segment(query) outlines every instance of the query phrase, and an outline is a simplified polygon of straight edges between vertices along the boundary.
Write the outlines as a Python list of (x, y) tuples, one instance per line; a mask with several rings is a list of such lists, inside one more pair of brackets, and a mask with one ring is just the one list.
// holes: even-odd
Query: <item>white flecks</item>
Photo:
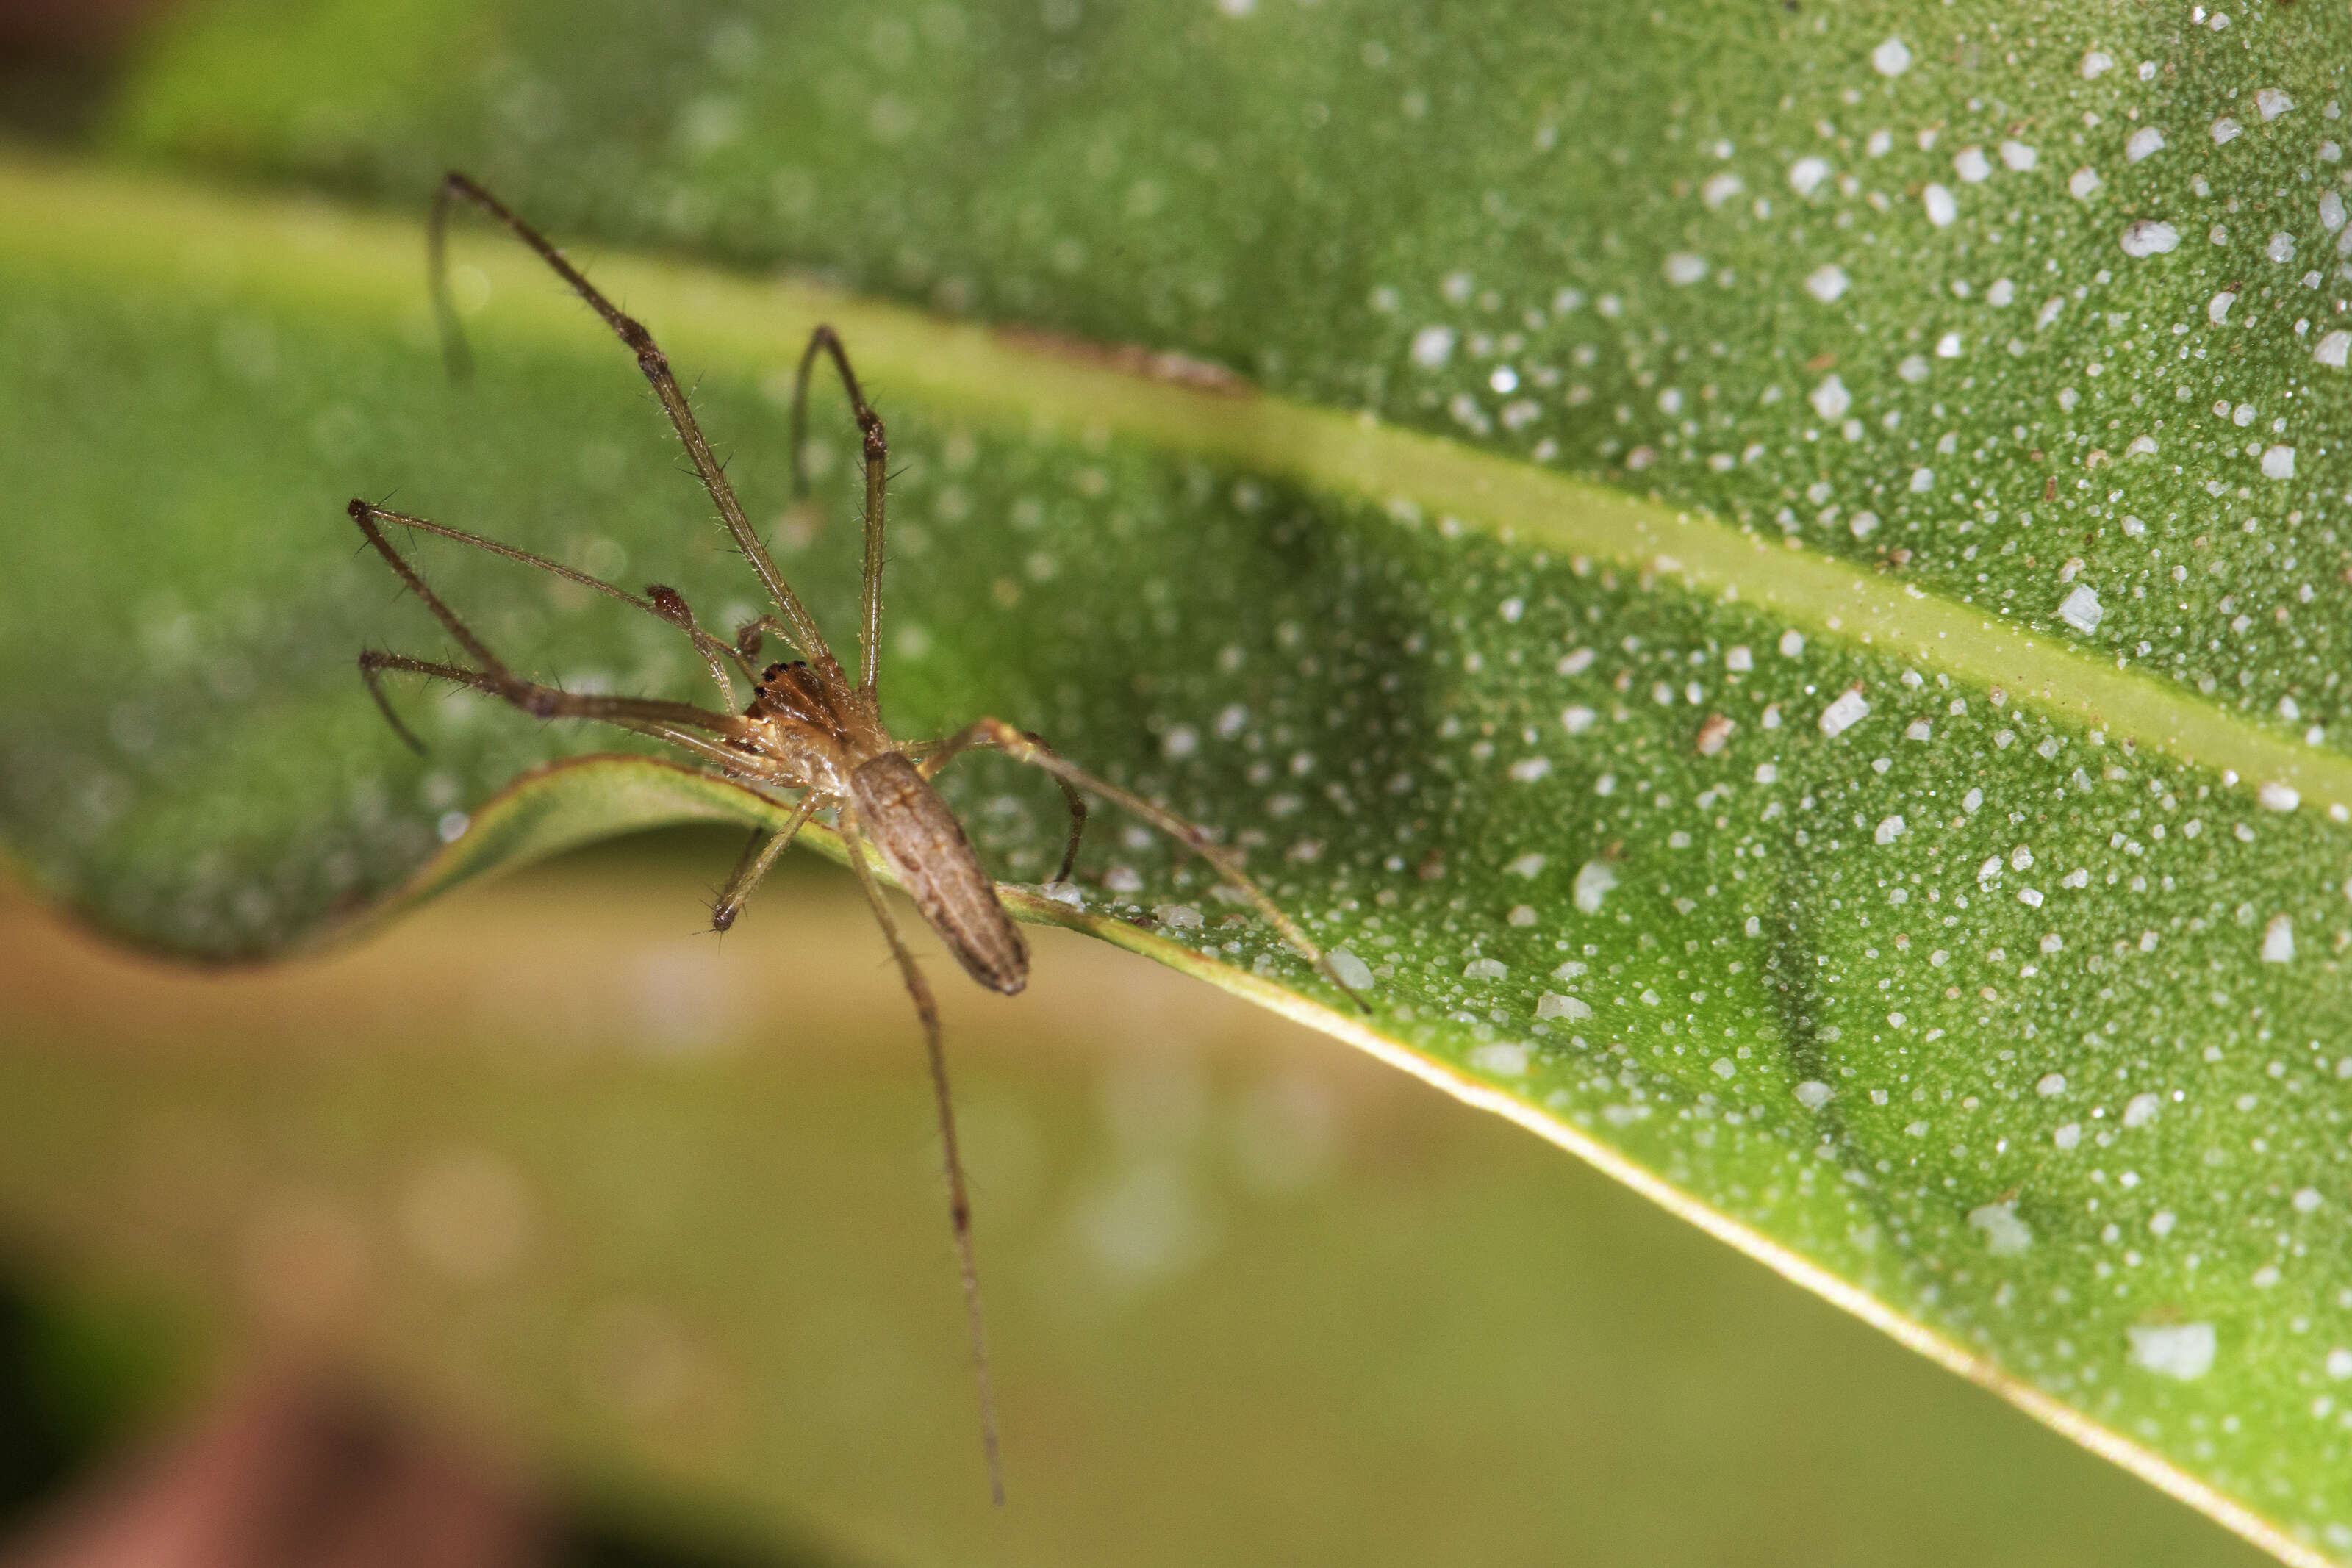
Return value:
[(1933, 732), (1932, 721), (1925, 718), (1913, 720), (1906, 727), (1905, 733), (1907, 739), (1917, 742), (1927, 742), (1931, 740)]
[(2296, 810), (2300, 802), (2299, 791), (2284, 782), (2268, 781), (2262, 784), (2257, 790), (2257, 800), (2262, 806), (2273, 811), (2287, 812)]
[(2088, 585), (2077, 583), (2058, 607), (2059, 618), (2080, 632), (2087, 634), (2095, 632), (2103, 614), (2103, 610), (2096, 591)]
[(2161, 1096), (2152, 1092), (2133, 1096), (2126, 1103), (2122, 1115), (2122, 1124), (2126, 1128), (2136, 1128), (2146, 1124), (2156, 1117), (2161, 1106)]
[(2031, 1228), (2017, 1217), (2013, 1204), (1996, 1203), (1980, 1206), (1969, 1211), (1966, 1224), (1985, 1233), (1988, 1252), (1995, 1256), (2013, 1256), (2026, 1252), (2034, 1239)]
[(1843, 418), (1852, 404), (1853, 397), (1839, 376), (1832, 374), (1808, 394), (1808, 400), (1821, 418), (1827, 421), (1835, 421)]
[(1585, 863), (1577, 873), (1572, 885), (1572, 901), (1577, 910), (1587, 915), (1599, 914), (1606, 894), (1617, 885), (1618, 880), (1612, 868), (1607, 862), (1595, 860)]
[(1597, 714), (1592, 708), (1580, 706), (1571, 706), (1563, 709), (1560, 716), (1562, 725), (1567, 733), (1572, 736), (1580, 734), (1591, 728), (1597, 720)]
[(2115, 60), (2106, 53), (2095, 47), (2085, 52), (2080, 65), (2080, 73), (2084, 79), (2095, 78), (2114, 66)]
[(2067, 1123), (2053, 1130), (2053, 1145), (2062, 1151), (2072, 1151), (2079, 1145), (2082, 1131), (2079, 1123)]
[(2257, 109), (2262, 120), (2268, 122), (2291, 110), (2294, 106), (2292, 98), (2283, 90), (2266, 88), (2258, 90), (2255, 96)]
[(2213, 1323), (2201, 1322), (2192, 1323), (2131, 1325), (2127, 1330), (2132, 1362), (2147, 1370), (2185, 1382), (2202, 1376), (2212, 1365), (2218, 1343)]
[(2294, 256), (2295, 244), (2294, 236), (2283, 231), (2273, 233), (2266, 243), (2265, 254), (2272, 262), (2281, 264), (2291, 263)]
[(2039, 331), (2048, 328), (2063, 310), (2064, 299), (2061, 297), (2053, 296), (2043, 302), (2037, 311), (2034, 329)]
[(1736, 1075), (1738, 1070), (1736, 1064), (1727, 1058), (1719, 1058), (1711, 1064), (1711, 1071), (1720, 1078), (1727, 1080)]
[(1412, 341), (1409, 354), (1415, 364), (1425, 370), (1441, 369), (1450, 359), (1456, 340), (1453, 329), (1443, 326), (1428, 326), (1417, 330)]
[(2261, 470), (2266, 477), (2275, 480), (2292, 479), (2295, 471), (2295, 447), (2274, 444), (2264, 450), (2261, 457)]
[(1793, 1091), (1795, 1098), (1807, 1111), (1819, 1111), (1833, 1096), (1831, 1085), (1817, 1080), (1806, 1080), (1797, 1084)]
[(2239, 298), (2238, 292), (2231, 289), (2222, 289), (2211, 297), (2207, 307), (2208, 322), (2216, 326), (2225, 324), (2228, 313)]
[(1896, 371), (1898, 377), (1906, 382), (1916, 384), (1926, 381), (1931, 372), (1931, 364), (1926, 356), (1915, 353), (1907, 356), (1898, 363)]
[(2179, 244), (2179, 232), (2171, 224), (2158, 220), (2137, 220), (2127, 225), (2119, 237), (2119, 245), (2126, 255), (2136, 259), (2153, 255), (2168, 253), (2177, 248)]
[(2038, 151), (2032, 146), (2013, 140), (2006, 140), (2000, 144), (1999, 152), (2003, 166), (2013, 172), (2031, 172), (2038, 163)]
[[(2143, 434), (2134, 438), (2126, 449), (2126, 456), (2155, 455), (2158, 450), (2158, 444), (2151, 435)], [(2126, 517), (2125, 530), (2128, 535), (2145, 532), (2144, 523), (2137, 529), (2131, 526), (2138, 519)]]
[(1163, 757), (1170, 760), (1180, 760), (1194, 755), (1199, 749), (1200, 737), (1198, 729), (1192, 726), (1180, 724), (1170, 727), (1162, 737), (1161, 747)]
[(2028, 887), (2020, 890), (2017, 895), (2019, 901), (2030, 907), (2039, 908), (2044, 901), (2044, 894), (2038, 889)]
[(1914, 494), (1923, 494), (1933, 488), (1936, 475), (1932, 469), (1921, 467), (1913, 469), (1908, 484), (1908, 490)]
[(1536, 1018), (1539, 1020), (1563, 1019), (1572, 1021), (1586, 1019), (1592, 1016), (1592, 1009), (1583, 1001), (1571, 996), (1547, 992), (1540, 996), (1536, 1010)]
[(2086, 199), (2101, 186), (2102, 181), (2095, 170), (2088, 166), (2083, 166), (2074, 171), (2068, 180), (2068, 192), (2077, 200)]
[(2177, 1224), (2177, 1217), (2171, 1210), (2160, 1210), (2150, 1218), (2147, 1227), (2150, 1233), (2160, 1239), (2168, 1236)]
[(1804, 279), (1804, 287), (1810, 294), (1824, 304), (1833, 303), (1847, 290), (1850, 280), (1845, 271), (1835, 264), (1827, 264), (1816, 269)]
[(1539, 916), (1538, 912), (1532, 905), (1521, 904), (1511, 907), (1507, 915), (1507, 924), (1516, 927), (1532, 926), (1538, 923)]
[(1511, 764), (1507, 770), (1510, 778), (1518, 782), (1535, 782), (1546, 777), (1552, 768), (1549, 758), (1538, 756), (1521, 759)]
[(1369, 990), (1374, 987), (1375, 977), (1370, 967), (1349, 948), (1342, 946), (1332, 949), (1327, 956), (1333, 973), (1348, 989), (1360, 992)]
[(1954, 157), (1953, 162), (1956, 173), (1963, 182), (1971, 183), (1981, 183), (1990, 178), (1992, 171), (1990, 162), (1980, 147), (1970, 146), (1961, 149)]
[(1746, 644), (1735, 644), (1727, 650), (1725, 655), (1725, 665), (1727, 670), (1737, 673), (1749, 672), (1754, 668), (1751, 650)]
[(1823, 709), (1818, 720), (1820, 729), (1825, 737), (1833, 737), (1852, 727), (1868, 715), (1870, 706), (1858, 689), (1849, 689), (1839, 695)]
[(436, 834), (444, 843), (454, 843), (467, 832), (470, 825), (469, 815), (464, 811), (452, 810), (439, 816), (436, 825)]
[(1469, 1053), (1467, 1061), (1474, 1071), (1497, 1077), (1523, 1077), (1528, 1072), (1529, 1054), (1527, 1045), (1512, 1042), (1496, 1042), (1477, 1047)]
[(2125, 153), (2128, 162), (2137, 163), (2166, 147), (2166, 140), (2161, 131), (2155, 126), (2144, 126), (2132, 132), (2126, 141)]
[(1913, 59), (1911, 49), (1898, 37), (1890, 37), (1873, 49), (1870, 58), (1873, 68), (1882, 75), (1890, 78), (1897, 77), (1907, 69)]
[(1746, 189), (1744, 182), (1738, 174), (1725, 171), (1710, 176), (1701, 186), (1700, 193), (1703, 200), (1709, 208), (1717, 208), (1744, 193)]
[(1727, 715), (1711, 715), (1703, 722), (1696, 739), (1696, 748), (1700, 755), (1709, 757), (1720, 755), (1727, 747), (1731, 736), (1737, 728), (1737, 723)]
[(1708, 273), (1708, 265), (1705, 258), (1693, 253), (1678, 252), (1668, 255), (1664, 264), (1663, 270), (1667, 282), (1677, 287), (1692, 285), (1703, 280)]
[(2325, 1361), (2326, 1369), (2330, 1378), (2340, 1379), (2352, 1378), (2352, 1349), (2337, 1348), (2330, 1351)]
[(1800, 632), (1790, 630), (1783, 632), (1777, 643), (1777, 650), (1783, 657), (1795, 658), (1802, 654), (1805, 645), (1805, 639)]
[(1203, 925), (1203, 916), (1198, 908), (1191, 904), (1176, 904), (1155, 906), (1153, 913), (1165, 925), (1175, 929), (1194, 929)]
[(1501, 980), (1507, 976), (1507, 966), (1499, 960), (1488, 956), (1472, 959), (1464, 968), (1463, 977), (1475, 980)]
[(1830, 162), (1818, 156), (1806, 156), (1790, 164), (1788, 173), (1788, 181), (1793, 190), (1801, 197), (1808, 197), (1829, 178), (1832, 172)]
[(1997, 280), (1990, 286), (1987, 294), (1989, 303), (1996, 307), (2005, 307), (2013, 302), (2015, 296), (2015, 287), (2011, 280), (2005, 277)]
[(1591, 647), (1579, 647), (1562, 657), (1556, 666), (1557, 674), (1570, 676), (1580, 674), (1591, 666), (1597, 656)]
[(2346, 207), (2341, 196), (2333, 189), (2322, 193), (2317, 205), (2318, 215), (2323, 225), (2328, 232), (2333, 233), (2342, 228), (2346, 220)]
[(1940, 359), (1958, 359), (1963, 351), (1963, 339), (1958, 331), (1950, 331), (1940, 335), (1935, 346), (1935, 355)]
[(2314, 347), (2313, 359), (2321, 365), (2339, 369), (2345, 368), (2348, 360), (2352, 360), (2352, 331), (2335, 329), (2325, 333)]
[(1952, 192), (1941, 183), (1928, 183), (1921, 194), (1927, 217), (1932, 225), (1938, 227), (1948, 226), (1956, 221), (1958, 214), (1957, 200)]
[(1865, 510), (1854, 514), (1849, 520), (1849, 529), (1856, 538), (1865, 538), (1875, 530), (1880, 520), (1874, 512)]
[(1891, 843), (1905, 831), (1906, 825), (1903, 816), (1896, 814), (1883, 819), (1874, 829), (1874, 841), (1876, 845), (1884, 846)]
[(2273, 917), (2265, 925), (2261, 951), (2261, 958), (2263, 962), (2284, 964), (2293, 961), (2295, 952), (2292, 916), (2283, 914)]
[(1766, 762), (1758, 765), (1754, 774), (1754, 780), (1760, 784), (1770, 784), (1778, 782), (1778, 771), (1776, 763)]
[(2324, 1203), (2323, 1195), (2315, 1187), (2305, 1186), (2296, 1190), (2292, 1196), (2291, 1204), (2296, 1212), (2305, 1214), (2315, 1212)]
[(2231, 116), (2222, 115), (2214, 120), (2210, 128), (2210, 133), (2216, 145), (2224, 145), (2242, 134), (2242, 128)]
[(2062, 1073), (2053, 1072), (2044, 1075), (2035, 1084), (2036, 1092), (2042, 1097), (2051, 1098), (2064, 1093), (2068, 1082)]
[(1528, 852), (1521, 855), (1507, 862), (1503, 869), (1507, 874), (1530, 879), (1540, 873), (1547, 862), (1547, 856), (1538, 852)]

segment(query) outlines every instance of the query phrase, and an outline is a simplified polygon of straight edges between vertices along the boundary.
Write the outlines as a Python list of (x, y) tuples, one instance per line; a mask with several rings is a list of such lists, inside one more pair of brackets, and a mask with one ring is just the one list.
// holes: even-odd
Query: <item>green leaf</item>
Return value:
[[(856, 564), (841, 430), (819, 505), (784, 512), (780, 408), (806, 326), (829, 316), (885, 400), (898, 462), (886, 699), (911, 734), (992, 710), (1244, 844), (1281, 903), (1373, 969), (1375, 1015), (1361, 1024), (1165, 844), (1106, 829), (1084, 865), (1097, 925), (1129, 928), (1557, 1141), (2287, 1558), (2352, 1551), (2338, 1381), (2352, 1369), (2345, 1254), (2344, 831), (2352, 767), (2334, 739), (2346, 614), (2339, 180), (2337, 18), (1897, 5), (1867, 14), (1594, 8), (1569, 18), (1323, 6), (854, 10), (776, 21), (510, 5), (217, 8), (155, 57), (119, 124), (142, 153), (410, 203), (460, 162), (563, 239), (649, 242), (719, 263), (823, 266), (860, 297), (646, 257), (595, 256), (596, 275), (660, 334), (819, 616), (845, 628)], [(442, 385), (423, 308), (415, 225), (24, 170), (0, 243), (0, 478), (11, 514), (108, 528), (102, 575), (73, 527), (7, 528), (0, 567), (42, 596), (0, 627), (0, 821), (37, 875), (131, 936), (197, 952), (274, 951), (473, 858), (606, 822), (724, 810), (717, 789), (631, 765), (573, 767), (484, 809), (524, 768), (611, 743), (462, 699), (404, 697), (434, 755), (400, 753), (345, 673), (361, 643), (432, 651), (434, 628), (332, 535), (353, 490), (614, 575), (674, 582), (713, 620), (750, 608), (621, 352), (524, 256), (470, 243), (460, 258), (481, 375)], [(573, 683), (690, 694), (684, 647), (497, 562), (430, 550), (433, 580), (519, 663)], [(1012, 882), (1051, 869), (1051, 789), (979, 758), (951, 797)], [(1150, 346), (1130, 355), (992, 333), (957, 316)]]

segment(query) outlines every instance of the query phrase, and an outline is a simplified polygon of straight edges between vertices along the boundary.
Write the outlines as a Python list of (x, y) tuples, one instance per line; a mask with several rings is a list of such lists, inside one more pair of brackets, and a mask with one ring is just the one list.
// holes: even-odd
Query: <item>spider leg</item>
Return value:
[(723, 469), (695, 419), (667, 358), (645, 327), (614, 305), (551, 243), (468, 176), (454, 171), (447, 173), (437, 190), (428, 225), (428, 256), (435, 307), (453, 369), (465, 365), (462, 336), (449, 301), (446, 272), (446, 229), (452, 203), (463, 199), (495, 219), (551, 267), (633, 351), (734, 542), (762, 581), (804, 656), (838, 679), (840, 668), (812, 617), (782, 578), (724, 476)]
[(551, 559), (491, 538), (354, 499), (349, 506), (354, 516), (363, 510), (372, 519), (455, 540), (556, 575), (656, 616), (685, 632), (705, 663), (730, 709), (738, 706), (734, 691), (721, 659), (733, 661), (749, 679), (752, 673), (736, 650), (699, 627), (683, 598), (674, 590), (654, 584), (643, 599), (604, 580)]
[(733, 717), (676, 702), (576, 694), (512, 676), (371, 649), (360, 654), (360, 668), (382, 708), (404, 738), (422, 750), (412, 732), (392, 713), (379, 685), (382, 671), (421, 674), (486, 692), (541, 718), (580, 718), (603, 722), (680, 747), (733, 774), (783, 783), (766, 758), (715, 742), (695, 730), (731, 737), (737, 721)]
[(1370, 1010), (1360, 995), (1340, 977), (1312, 939), (1247, 876), (1238, 857), (1209, 838), (1202, 829), (1160, 806), (1082, 770), (1002, 719), (984, 716), (940, 744), (926, 764), (929, 772), (935, 773), (959, 752), (982, 744), (1003, 751), (1014, 759), (1039, 768), (1069, 784), (1090, 789), (1172, 837), (1209, 862), (1228, 884), (1243, 894), (1291, 946), (1362, 1009)]
[[(1076, 787), (1065, 775), (1048, 768), (1064, 797), (1071, 821), (1065, 853), (1054, 879), (1057, 883), (1069, 881), (1080, 847), (1087, 818), (1087, 808)], [(958, 737), (916, 743), (905, 748), (909, 757), (918, 760), (920, 771), (926, 779), (935, 777), (958, 751), (975, 745), (995, 748), (999, 745), (992, 737), (979, 737), (964, 742)], [(1058, 758), (1058, 754), (1034, 732), (1022, 732), (1023, 737), (1045, 754)]]
[(793, 407), (791, 445), (795, 495), (805, 495), (808, 486), (804, 459), (807, 398), (812, 370), (820, 352), (829, 355), (838, 371), (861, 433), (866, 482), (862, 618), (860, 622), (861, 688), (871, 699), (877, 683), (880, 622), (880, 586), (883, 572), (887, 451), (885, 423), (866, 400), (838, 335), (828, 324), (814, 328), (799, 363)]
[(751, 894), (818, 808), (822, 798), (812, 789), (805, 793), (785, 825), (770, 835), (755, 830), (730, 878), (713, 904), (712, 929), (722, 933), (731, 928)]
[(1002, 1506), (1004, 1499), (996, 1412), (987, 1351), (967, 1181), (961, 1156), (940, 1025), (934, 998), (902, 936), (867, 858), (867, 842), (854, 812), (844, 810), (840, 824), (850, 851), (848, 858), (889, 946), (922, 1025), (950, 1192), (951, 1226), (961, 1266), (963, 1296), (974, 1359), (984, 1456), (993, 1500)]

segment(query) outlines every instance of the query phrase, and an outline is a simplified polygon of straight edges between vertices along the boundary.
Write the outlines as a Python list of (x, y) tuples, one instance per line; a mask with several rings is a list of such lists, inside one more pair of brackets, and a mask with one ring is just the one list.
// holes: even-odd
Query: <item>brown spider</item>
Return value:
[[(942, 739), (902, 743), (883, 724), (877, 694), (887, 451), (884, 423), (866, 400), (839, 338), (828, 325), (815, 327), (799, 363), (792, 428), (796, 491), (807, 486), (801, 458), (809, 378), (820, 352), (835, 364), (863, 436), (866, 495), (859, 678), (853, 684), (748, 521), (663, 354), (643, 325), (616, 308), (554, 246), (469, 177), (451, 172), (437, 192), (427, 233), (434, 299), (453, 371), (463, 373), (466, 350), (446, 293), (445, 231), (453, 203), (461, 199), (488, 214), (546, 262), (634, 352), (735, 544), (759, 577), (777, 613), (760, 617), (727, 643), (703, 629), (676, 590), (654, 584), (642, 596), (515, 547), (355, 499), (347, 509), (369, 543), (472, 659), (470, 667), (369, 649), (358, 665), (382, 713), (410, 747), (424, 748), (392, 708), (380, 680), (385, 671), (422, 674), (493, 695), (538, 717), (596, 720), (677, 746), (727, 777), (761, 788), (801, 792), (784, 828), (753, 837), (713, 905), (713, 928), (729, 929), (751, 890), (812, 816), (829, 808), (922, 1023), (980, 1397), (982, 1443), (993, 1498), (1003, 1496), (970, 1210), (935, 1001), (892, 915), (867, 852), (870, 844), (962, 967), (981, 984), (1008, 996), (1024, 988), (1028, 952), (961, 825), (929, 781), (961, 751), (989, 747), (1052, 774), (1067, 801), (1072, 828), (1055, 880), (1068, 880), (1087, 814), (1079, 787), (1100, 795), (1184, 844), (1253, 904), (1286, 941), (1345, 991), (1354, 994), (1301, 929), (1248, 879), (1237, 857), (1192, 823), (1064, 761), (1037, 737), (987, 716)], [(548, 571), (658, 617), (688, 638), (722, 696), (717, 710), (672, 700), (570, 693), (519, 676), (424, 581), (384, 534), (385, 524), (440, 536)], [(753, 669), (765, 633), (782, 636), (802, 657)], [(753, 687), (740, 711), (730, 669)]]

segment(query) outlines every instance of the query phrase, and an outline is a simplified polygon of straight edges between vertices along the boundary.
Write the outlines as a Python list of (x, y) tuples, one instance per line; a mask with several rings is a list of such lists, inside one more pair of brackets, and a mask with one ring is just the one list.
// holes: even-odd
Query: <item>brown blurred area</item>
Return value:
[(108, 56), (121, 47), (140, 24), (166, 6), (170, 0), (0, 0), (0, 52)]
[(164, 1439), (116, 1463), (0, 1552), (0, 1568), (517, 1568), (551, 1559), (551, 1512), (516, 1473), (448, 1433), (424, 1426), (332, 1372), (282, 1367), (259, 1375)]

